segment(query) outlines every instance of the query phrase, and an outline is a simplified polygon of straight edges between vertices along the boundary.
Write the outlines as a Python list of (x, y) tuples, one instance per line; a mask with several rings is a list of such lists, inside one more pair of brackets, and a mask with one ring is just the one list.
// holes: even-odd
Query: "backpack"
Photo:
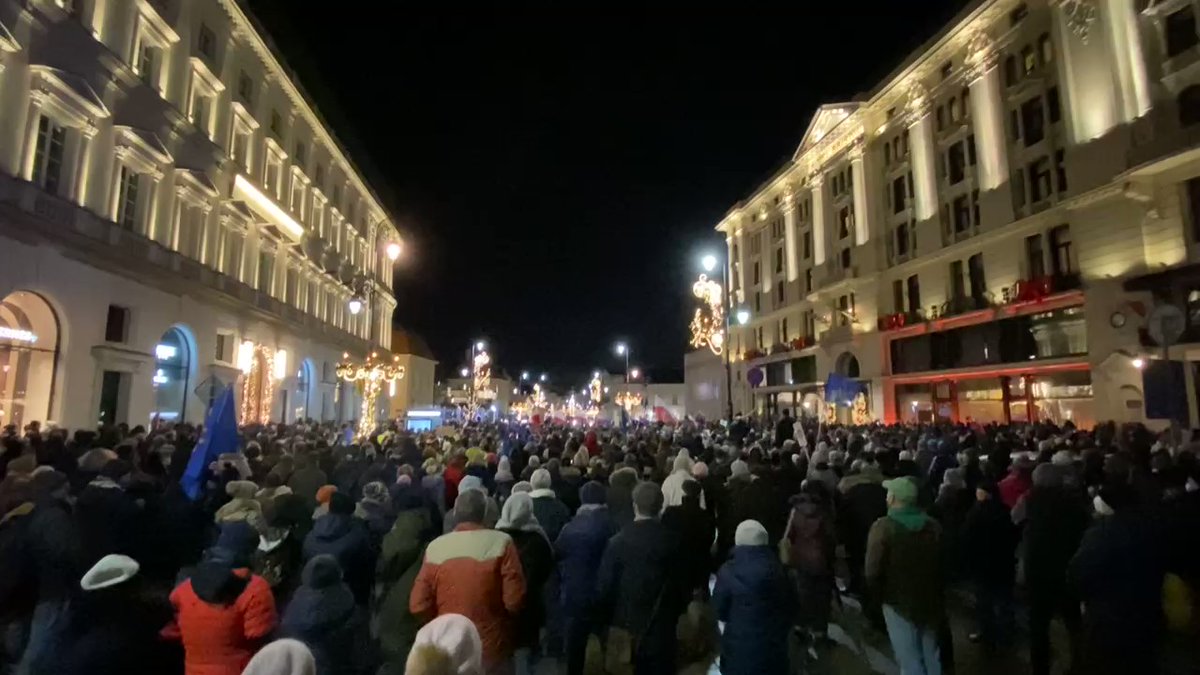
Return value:
[(28, 537), (34, 506), (31, 502), (25, 502), (11, 510), (0, 519), (0, 567), (4, 572), (0, 576), (0, 625), (31, 613), (37, 601), (37, 579), (34, 562), (29, 550)]

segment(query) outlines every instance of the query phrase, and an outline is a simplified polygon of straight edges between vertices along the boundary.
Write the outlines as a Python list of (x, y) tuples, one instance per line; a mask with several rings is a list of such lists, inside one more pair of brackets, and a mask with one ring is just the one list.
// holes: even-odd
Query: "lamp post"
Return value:
[[(720, 350), (724, 352), (725, 377), (726, 381), (726, 416), (729, 423), (733, 421), (731, 341), (731, 319), (735, 319), (740, 326), (746, 325), (750, 319), (750, 311), (745, 308), (734, 308), (732, 296), (729, 285), (729, 266), (721, 263), (720, 259), (712, 253), (702, 256), (701, 264), (705, 272), (713, 272), (717, 266), (721, 264), (722, 274), (722, 284), (719, 298), (712, 298), (711, 286), (705, 288), (706, 294), (700, 290), (704, 286), (705, 278), (703, 274), (694, 288), (694, 293), (711, 303), (716, 301), (721, 311), (723, 323), (723, 332), (719, 341)], [(711, 336), (709, 340), (711, 347)]]
[(630, 365), (629, 367), (630, 350), (626, 342), (618, 342), (615, 347), (615, 352), (619, 355), (623, 356), (625, 361), (625, 383), (628, 384), (630, 380)]

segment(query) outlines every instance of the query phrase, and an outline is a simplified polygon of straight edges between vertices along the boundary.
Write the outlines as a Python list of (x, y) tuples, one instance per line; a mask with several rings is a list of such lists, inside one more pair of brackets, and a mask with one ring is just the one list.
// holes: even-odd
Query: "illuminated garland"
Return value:
[(691, 336), (690, 345), (696, 348), (708, 347), (715, 355), (722, 355), (724, 348), (724, 325), (725, 321), (722, 285), (701, 274), (693, 286), (693, 294), (704, 304), (697, 308), (690, 324)]
[[(255, 423), (262, 424), (269, 424), (274, 392), (275, 379), (274, 374), (275, 350), (259, 343), (253, 343), (251, 351), (239, 356), (243, 362), (242, 393), (239, 417), (243, 425)], [(260, 385), (256, 391), (252, 383), (261, 375)], [(240, 347), (245, 350), (247, 342)], [(257, 415), (253, 415), (252, 411), (257, 411)]]
[(641, 395), (630, 391), (620, 391), (614, 399), (617, 404), (622, 406), (627, 412), (631, 412), (632, 408), (636, 406), (644, 406), (644, 400)]
[(603, 391), (602, 386), (602, 382), (599, 376), (595, 375), (589, 383), (590, 401), (591, 406), (596, 407), (601, 403)]
[(481, 350), (474, 356), (472, 373), (473, 377), (473, 384), (470, 394), (470, 412), (473, 417), (481, 406), (483, 400), (494, 400), (496, 394), (490, 391), (491, 382), (490, 377), (490, 368), (491, 360), (486, 350)]
[(337, 365), (335, 372), (340, 379), (353, 383), (361, 383), (363, 397), (357, 429), (359, 437), (366, 437), (374, 430), (377, 399), (384, 383), (393, 384), (405, 376), (405, 368), (398, 364), (399, 356), (394, 356), (392, 363), (376, 362), (377, 353), (373, 352), (364, 363), (350, 363), (348, 353), (343, 354), (344, 361)]

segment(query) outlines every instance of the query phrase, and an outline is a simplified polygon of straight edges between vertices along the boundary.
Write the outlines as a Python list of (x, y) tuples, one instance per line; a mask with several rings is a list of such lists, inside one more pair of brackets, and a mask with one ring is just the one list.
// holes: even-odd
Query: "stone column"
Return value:
[(31, 90), (24, 135), (24, 152), (21, 165), (21, 176), (26, 180), (32, 180), (33, 178), (37, 139), (42, 108), (47, 100), (48, 96), (45, 92), (38, 90)]
[(86, 206), (88, 181), (90, 177), (90, 160), (94, 138), (98, 132), (98, 128), (94, 124), (88, 123), (79, 129), (79, 142), (77, 155), (75, 160), (74, 173), (71, 184), (72, 200), (80, 206)]
[(992, 42), (984, 33), (978, 33), (969, 41), (966, 62), (978, 159), (978, 171), (980, 190), (986, 191), (995, 189), (1008, 181), (1007, 144), (1004, 126), (1003, 100), (999, 75), (998, 57)]
[(826, 212), (824, 188), (824, 176), (822, 172), (818, 172), (810, 180), (812, 191), (812, 223), (814, 266), (818, 266), (824, 264), (827, 255), (826, 244), (826, 229), (828, 225), (828, 216)]
[(769, 294), (772, 289), (774, 264), (774, 241), (769, 229), (764, 227), (757, 233), (750, 235), (759, 237), (762, 243), (760, 258), (761, 288), (762, 292)]
[(865, 154), (863, 144), (859, 143), (851, 149), (850, 156), (853, 181), (854, 222), (855, 226), (854, 239), (856, 246), (861, 246), (867, 243), (870, 237), (870, 219), (868, 175), (865, 169)]
[(1133, 3), (1126, 0), (1090, 0), (1095, 4), (1101, 5), (1098, 9), (1104, 18), (1109, 49), (1115, 63), (1115, 75), (1119, 86), (1118, 90), (1121, 118), (1124, 122), (1129, 122), (1149, 112), (1152, 104), (1141, 36)]
[(735, 236), (735, 241), (737, 246), (738, 254), (736, 274), (738, 291), (737, 292), (737, 299), (739, 303), (745, 302), (746, 293), (745, 274), (746, 251), (745, 242), (745, 238), (739, 222)]
[(191, 244), (190, 232), (186, 234), (183, 232), (185, 224), (184, 220), (187, 216), (185, 200), (188, 192), (187, 188), (178, 185), (175, 189), (174, 201), (167, 239), (167, 246), (175, 251), (184, 253), (190, 256), (198, 254), (194, 251), (181, 251), (181, 246)]
[(790, 186), (783, 196), (783, 211), (785, 223), (785, 259), (786, 279), (790, 282), (795, 281), (798, 277), (797, 226), (797, 208), (795, 194)]
[(149, 195), (146, 205), (145, 234), (149, 238), (156, 241), (160, 241), (160, 226), (158, 222), (158, 215), (160, 199), (160, 184), (164, 175), (161, 171), (156, 171), (146, 176), (150, 185)]
[(910, 88), (906, 112), (910, 149), (910, 163), (912, 174), (915, 203), (914, 213), (917, 221), (927, 220), (935, 216), (938, 210), (937, 182), (935, 166), (936, 152), (928, 98), (922, 85), (917, 84)]

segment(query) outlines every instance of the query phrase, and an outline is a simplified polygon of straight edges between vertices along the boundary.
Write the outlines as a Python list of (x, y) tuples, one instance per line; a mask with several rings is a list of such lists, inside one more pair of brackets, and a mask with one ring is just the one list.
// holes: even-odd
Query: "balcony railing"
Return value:
[(919, 324), (925, 321), (924, 313), (919, 310), (915, 311), (910, 311), (893, 313), (879, 318), (878, 325), (880, 331), (884, 331), (897, 330), (904, 327)]
[(1081, 288), (1082, 282), (1079, 274), (1075, 272), (1069, 272), (1042, 276), (1018, 281), (1013, 285), (1002, 290), (1001, 303), (1005, 305), (1019, 303), (1037, 302), (1051, 295)]

